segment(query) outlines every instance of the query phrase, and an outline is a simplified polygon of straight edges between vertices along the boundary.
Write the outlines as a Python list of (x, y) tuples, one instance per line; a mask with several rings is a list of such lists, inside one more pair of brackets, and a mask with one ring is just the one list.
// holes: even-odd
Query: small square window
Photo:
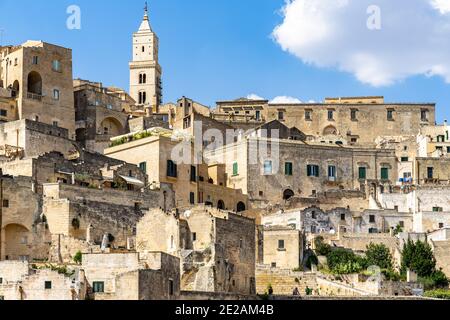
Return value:
[(92, 288), (94, 293), (104, 293), (104, 282), (96, 281), (97, 282), (93, 282)]
[(276, 268), (277, 266), (278, 265), (274, 262), (272, 262), (271, 265), (272, 268)]
[(375, 223), (376, 221), (375, 215), (370, 215), (369, 218), (369, 222), (371, 223)]
[(278, 240), (278, 249), (280, 250), (284, 250), (285, 248), (285, 241), (283, 240)]
[(345, 214), (341, 214), (341, 221), (346, 221), (346, 215)]
[(443, 229), (444, 227), (444, 223), (439, 223), (439, 229)]
[(3, 199), (3, 208), (9, 208), (9, 200), (5, 199)]
[(48, 290), (52, 289), (52, 282), (50, 281), (45, 281), (45, 289)]

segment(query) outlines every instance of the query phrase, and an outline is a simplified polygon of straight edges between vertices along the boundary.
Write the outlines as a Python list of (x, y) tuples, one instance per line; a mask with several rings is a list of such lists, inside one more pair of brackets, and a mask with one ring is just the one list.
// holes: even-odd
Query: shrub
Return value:
[(439, 290), (426, 291), (424, 295), (426, 297), (433, 298), (450, 300), (450, 290), (438, 289)]
[(351, 251), (343, 249), (337, 249), (332, 251), (327, 255), (328, 265), (331, 271), (336, 274), (347, 274), (352, 273), (359, 272), (363, 270), (367, 267), (367, 261), (365, 258), (358, 256)]
[(81, 264), (82, 262), (82, 253), (79, 251), (78, 251), (73, 258), (73, 261), (77, 264)]

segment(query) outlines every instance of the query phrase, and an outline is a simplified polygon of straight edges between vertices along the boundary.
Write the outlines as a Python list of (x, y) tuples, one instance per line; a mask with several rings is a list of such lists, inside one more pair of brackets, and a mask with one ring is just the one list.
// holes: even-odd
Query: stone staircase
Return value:
[(295, 288), (298, 288), (300, 295), (304, 296), (307, 287), (314, 290), (317, 288), (316, 274), (308, 272), (296, 272), (291, 270), (285, 269), (272, 268), (265, 266), (258, 266), (256, 272), (256, 289), (258, 294), (262, 294), (266, 293), (268, 286), (271, 285), (274, 291), (274, 295), (292, 295)]

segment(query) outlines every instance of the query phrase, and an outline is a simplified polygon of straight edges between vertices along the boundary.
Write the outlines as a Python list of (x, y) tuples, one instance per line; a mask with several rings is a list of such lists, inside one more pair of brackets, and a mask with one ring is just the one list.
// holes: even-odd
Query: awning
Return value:
[(127, 182), (127, 184), (133, 185), (141, 188), (145, 186), (144, 182), (141, 181), (135, 178), (126, 176), (118, 175)]

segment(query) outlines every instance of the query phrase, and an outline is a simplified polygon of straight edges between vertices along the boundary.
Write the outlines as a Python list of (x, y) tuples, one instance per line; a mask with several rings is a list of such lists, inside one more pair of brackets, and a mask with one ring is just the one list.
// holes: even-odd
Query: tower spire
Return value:
[(148, 21), (148, 4), (146, 0), (144, 10), (144, 19), (147, 19)]

